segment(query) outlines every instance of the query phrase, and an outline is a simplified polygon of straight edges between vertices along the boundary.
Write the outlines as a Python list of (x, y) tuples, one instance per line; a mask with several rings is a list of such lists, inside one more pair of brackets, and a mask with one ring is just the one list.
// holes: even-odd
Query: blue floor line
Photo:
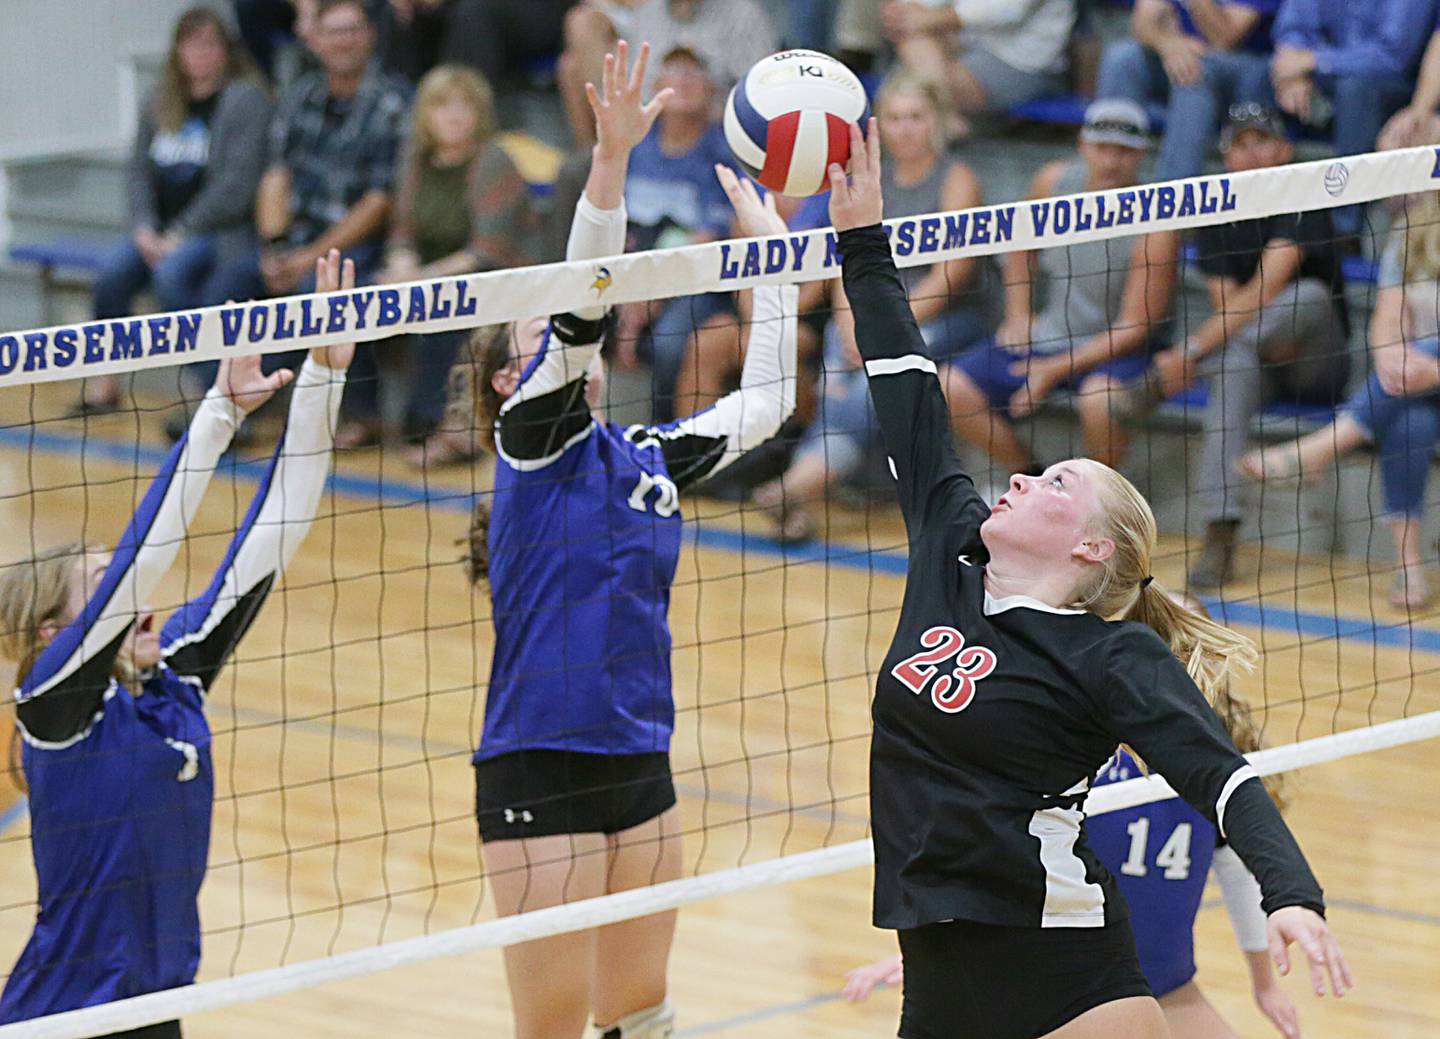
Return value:
[(28, 800), (23, 796), (0, 814), (0, 835), (2, 835), (25, 817), (28, 811)]
[[(1350, 640), (1386, 647), (1440, 654), (1440, 630), (1414, 626), (1405, 621), (1386, 622), (1256, 604), (1212, 599), (1206, 603), (1219, 618), (1229, 623), (1294, 634), (1297, 638)], [(850, 569), (904, 576), (908, 562), (901, 548), (876, 549), (821, 541), (790, 547), (762, 535), (686, 523), (688, 540), (704, 548), (779, 558), (790, 564), (821, 563)], [(45, 433), (26, 427), (0, 428), (0, 446), (97, 458), (158, 468), (168, 453), (157, 447), (68, 433)], [(337, 494), (391, 506), (424, 505), (444, 511), (469, 512), (474, 496), (465, 489), (434, 487), (403, 479), (332, 473), (326, 486)], [(221, 464), (247, 483), (258, 481), (264, 470), (265, 459), (250, 458)]]

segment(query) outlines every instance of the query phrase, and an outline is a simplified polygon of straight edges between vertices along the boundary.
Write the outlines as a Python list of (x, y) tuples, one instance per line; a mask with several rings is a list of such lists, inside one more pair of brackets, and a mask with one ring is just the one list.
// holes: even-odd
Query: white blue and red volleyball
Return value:
[(732, 90), (726, 102), (723, 129), (732, 153), (747, 173), (767, 189), (789, 196), (804, 197), (818, 194), (828, 187), (827, 170), (830, 163), (846, 164), (849, 157), (849, 125), (859, 123), (864, 129), (870, 111), (862, 81), (843, 63), (821, 52), (789, 49), (758, 61)]

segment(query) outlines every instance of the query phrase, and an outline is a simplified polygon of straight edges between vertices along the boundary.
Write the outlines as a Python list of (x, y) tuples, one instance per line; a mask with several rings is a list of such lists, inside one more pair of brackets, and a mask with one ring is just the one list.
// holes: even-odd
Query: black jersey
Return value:
[(1290, 904), (1324, 911), (1321, 891), (1272, 801), (1183, 667), (1153, 630), (1137, 623), (1109, 622), (1087, 612), (1056, 609), (1026, 597), (992, 598), (983, 587), (986, 556), (979, 529), (990, 511), (960, 467), (934, 365), (927, 359), (884, 235), (878, 226), (841, 233), (844, 282), (911, 545), (907, 581), (897, 631), (878, 678), (873, 713), (871, 791), (876, 926), (901, 929), (952, 919), (1031, 927), (1096, 927), (1125, 918), (1124, 902), (1083, 838), (1084, 802), (1090, 779), (1122, 741), (1131, 745), (1194, 807), (1217, 825), (1262, 884), (1266, 912)]

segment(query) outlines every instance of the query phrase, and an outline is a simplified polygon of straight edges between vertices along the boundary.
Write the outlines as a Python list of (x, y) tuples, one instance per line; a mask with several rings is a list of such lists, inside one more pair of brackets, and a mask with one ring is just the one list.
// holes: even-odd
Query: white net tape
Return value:
[[(117, 1032), (440, 958), (496, 948), (631, 919), (714, 898), (872, 865), (874, 849), (867, 839), (540, 910), (320, 959), (150, 994), (0, 1028), (0, 1039), (80, 1039)], [(1270, 775), (1440, 736), (1439, 711), (1256, 752), (1247, 757), (1259, 775)], [(1174, 797), (1175, 793), (1159, 775), (1106, 785), (1089, 795), (1086, 814), (1095, 815)]]

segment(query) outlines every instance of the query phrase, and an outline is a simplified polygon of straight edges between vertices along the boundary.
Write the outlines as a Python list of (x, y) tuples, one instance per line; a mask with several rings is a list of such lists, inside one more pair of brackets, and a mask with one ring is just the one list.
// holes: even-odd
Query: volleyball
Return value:
[(870, 109), (863, 84), (845, 64), (822, 52), (790, 49), (759, 60), (735, 86), (726, 101), (723, 128), (730, 150), (747, 173), (767, 189), (789, 196), (802, 197), (818, 194), (827, 188), (827, 170), (830, 163), (846, 164), (849, 156), (849, 124), (859, 123), (863, 129)]

